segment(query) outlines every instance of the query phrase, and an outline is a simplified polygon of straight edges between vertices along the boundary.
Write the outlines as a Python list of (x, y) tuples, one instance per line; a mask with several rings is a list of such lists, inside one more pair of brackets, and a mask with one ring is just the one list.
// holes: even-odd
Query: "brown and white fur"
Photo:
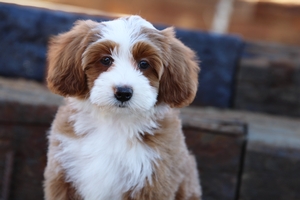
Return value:
[(90, 200), (189, 200), (200, 199), (201, 194), (195, 160), (187, 149), (177, 111), (173, 109), (189, 105), (193, 101), (197, 89), (199, 68), (195, 57), (195, 53), (175, 38), (173, 28), (168, 28), (161, 31), (156, 29), (150, 23), (138, 16), (122, 17), (112, 21), (98, 23), (93, 21), (77, 21), (75, 25), (70, 31), (52, 38), (49, 46), (47, 79), (49, 90), (65, 97), (65, 105), (60, 107), (50, 130), (49, 139), (48, 161), (45, 173), (45, 181), (44, 185), (45, 199), (50, 200), (81, 199)]

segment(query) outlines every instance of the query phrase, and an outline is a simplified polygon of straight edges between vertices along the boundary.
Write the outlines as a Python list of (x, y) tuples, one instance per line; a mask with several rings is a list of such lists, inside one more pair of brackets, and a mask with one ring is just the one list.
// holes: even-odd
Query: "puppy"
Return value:
[(46, 200), (84, 199), (89, 200), (183, 200), (200, 199), (201, 194), (195, 160), (189, 153), (185, 143), (180, 120), (177, 111), (173, 109), (189, 105), (193, 100), (197, 91), (199, 69), (194, 52), (175, 38), (173, 28), (168, 28), (161, 31), (145, 20), (138, 16), (130, 16), (111, 21), (98, 23), (93, 21), (77, 21), (75, 25), (70, 31), (54, 37), (50, 42), (48, 53), (48, 64), (47, 81), (49, 89), (53, 92), (65, 97), (65, 105), (60, 107), (51, 128), (49, 136), (48, 162), (45, 171), (44, 191)]

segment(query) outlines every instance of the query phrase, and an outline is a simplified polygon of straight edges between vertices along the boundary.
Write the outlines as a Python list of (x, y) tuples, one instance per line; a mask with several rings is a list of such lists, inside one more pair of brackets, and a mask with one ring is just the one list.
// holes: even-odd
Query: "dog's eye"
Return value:
[(147, 61), (143, 60), (138, 63), (138, 67), (143, 70), (144, 70), (150, 67), (150, 65)]
[(101, 58), (100, 62), (102, 63), (100, 64), (104, 64), (103, 65), (108, 67), (112, 65), (113, 61), (114, 60), (110, 57), (108, 56), (104, 56), (106, 57)]

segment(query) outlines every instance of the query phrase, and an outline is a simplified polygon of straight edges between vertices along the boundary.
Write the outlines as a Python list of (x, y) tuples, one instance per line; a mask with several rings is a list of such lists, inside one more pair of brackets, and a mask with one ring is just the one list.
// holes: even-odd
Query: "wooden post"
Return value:
[(216, 7), (215, 15), (212, 24), (211, 31), (213, 32), (222, 34), (227, 33), (229, 24), (230, 22), (231, 15), (233, 8), (234, 0), (219, 0), (219, 2)]

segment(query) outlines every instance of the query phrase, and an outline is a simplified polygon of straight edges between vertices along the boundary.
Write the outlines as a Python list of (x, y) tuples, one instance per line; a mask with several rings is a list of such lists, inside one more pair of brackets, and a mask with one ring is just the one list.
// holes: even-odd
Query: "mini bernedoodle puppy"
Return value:
[(77, 21), (75, 25), (70, 31), (54, 37), (50, 42), (48, 52), (48, 62), (47, 81), (49, 89), (53, 92), (65, 97), (65, 105), (60, 107), (51, 128), (49, 136), (48, 162), (45, 172), (44, 192), (46, 200), (65, 200), (69, 199), (100, 200), (187, 200), (200, 199), (201, 193), (195, 159), (187, 150), (178, 113), (175, 109), (189, 105), (194, 99), (198, 84), (198, 75), (199, 69), (195, 53), (175, 38), (173, 28), (168, 28), (160, 31), (147, 21), (138, 16), (129, 16), (110, 21), (98, 23), (90, 20), (84, 21)]

